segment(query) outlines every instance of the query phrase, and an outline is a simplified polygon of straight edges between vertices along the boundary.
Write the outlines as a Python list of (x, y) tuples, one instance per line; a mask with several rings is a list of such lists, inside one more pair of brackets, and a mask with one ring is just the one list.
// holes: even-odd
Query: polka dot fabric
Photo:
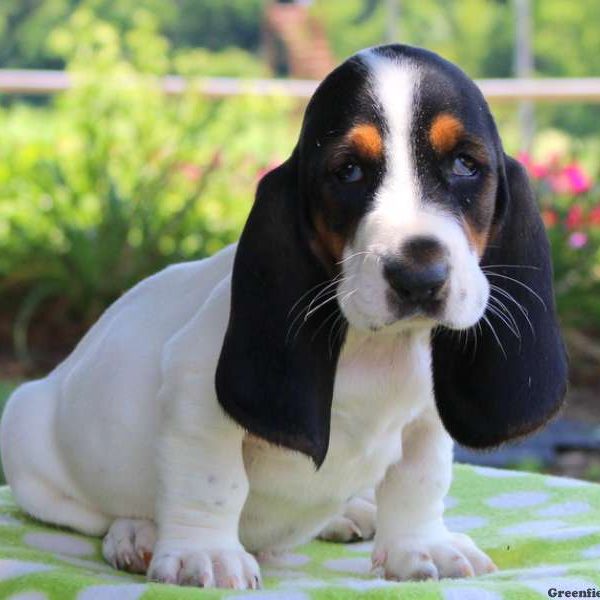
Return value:
[(0, 488), (0, 597), (15, 600), (147, 600), (209, 598), (272, 600), (349, 599), (364, 597), (378, 599), (495, 600), (525, 600), (550, 597), (547, 591), (600, 590), (600, 486), (580, 481), (456, 464), (454, 482), (446, 504), (447, 524), (455, 531), (468, 532), (501, 568), (497, 573), (473, 579), (405, 583), (387, 582), (371, 571), (370, 555), (373, 543), (337, 544), (315, 541), (283, 556), (270, 557), (262, 566), (264, 589), (258, 592), (248, 592), (194, 589), (146, 583), (145, 578), (114, 571), (102, 560), (99, 540), (41, 524), (23, 514), (14, 504), (8, 488)]

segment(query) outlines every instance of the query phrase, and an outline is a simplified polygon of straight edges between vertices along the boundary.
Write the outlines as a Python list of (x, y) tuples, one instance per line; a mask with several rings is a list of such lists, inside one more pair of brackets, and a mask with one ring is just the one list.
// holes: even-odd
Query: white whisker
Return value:
[(309, 294), (318, 288), (322, 286), (327, 285), (336, 280), (343, 274), (339, 273), (333, 280), (327, 280), (319, 283), (308, 290), (308, 291), (304, 292), (291, 308), (288, 313), (288, 317), (290, 317), (293, 311), (304, 298)]
[(502, 288), (493, 284), (490, 284), (490, 288), (498, 293), (502, 295), (514, 303), (523, 315), (528, 323), (532, 333), (535, 339), (535, 330), (531, 321), (528, 314), (527, 310), (508, 292)]
[(360, 251), (355, 253), (354, 253), (343, 259), (337, 262), (336, 261), (336, 265), (340, 265), (358, 256), (363, 255), (371, 255), (376, 256), (373, 252), (367, 251)]
[(334, 330), (339, 323), (343, 324), (344, 320), (343, 313), (340, 312), (335, 320), (332, 325), (328, 337), (328, 344), (329, 356), (331, 357), (333, 350), (333, 344), (335, 337), (333, 334)]
[(319, 326), (311, 338), (311, 341), (314, 341), (319, 333), (327, 322), (330, 321), (333, 316), (339, 316), (339, 314), (334, 311), (327, 316)]
[(498, 345), (502, 352), (506, 360), (507, 356), (506, 353), (495, 330), (493, 326), (485, 314), (482, 318), (483, 318), (484, 322), (488, 325), (494, 336)]
[(325, 305), (330, 302), (337, 297), (337, 289), (335, 290), (329, 290), (329, 296), (323, 301), (313, 308), (308, 310), (305, 315), (304, 320), (306, 322), (310, 316), (316, 312)]
[(521, 338), (520, 334), (514, 329), (510, 323), (502, 313), (496, 308), (492, 306), (488, 306), (488, 310), (502, 322), (508, 329), (512, 333), (520, 340)]
[(540, 270), (540, 267), (538, 267), (530, 265), (515, 265), (503, 264), (499, 264), (497, 265), (483, 265), (482, 268), (484, 270), (488, 268), (522, 268), (527, 269)]
[(490, 295), (490, 301), (496, 302), (496, 308), (500, 310), (506, 317), (510, 322), (514, 329), (519, 332), (519, 340), (520, 338), (520, 331), (517, 323), (514, 317), (506, 305), (493, 295)]
[(319, 300), (322, 296), (331, 291), (331, 288), (341, 283), (349, 280), (352, 276), (337, 278), (333, 280), (314, 297), (308, 305), (307, 309), (307, 313), (304, 320), (308, 317), (308, 313), (312, 313), (311, 309), (315, 302)]
[(521, 281), (509, 276), (503, 274), (495, 273), (485, 273), (489, 276), (493, 276), (502, 278), (508, 280), (512, 281), (517, 284), (520, 285), (527, 290), (534, 296), (538, 299), (538, 300), (543, 306), (547, 312), (547, 307), (544, 301), (539, 294), (530, 287)]

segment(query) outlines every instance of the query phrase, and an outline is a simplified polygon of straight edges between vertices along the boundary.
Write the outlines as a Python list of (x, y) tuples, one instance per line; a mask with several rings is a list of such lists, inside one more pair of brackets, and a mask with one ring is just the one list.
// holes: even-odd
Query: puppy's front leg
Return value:
[(468, 535), (449, 532), (443, 521), (443, 500), (450, 486), (452, 470), (452, 442), (442, 425), (436, 411), (432, 408), (405, 429), (403, 436), (403, 455), (401, 460), (389, 468), (383, 481), (376, 490), (377, 506), (377, 520), (373, 560), (374, 566), (383, 566), (386, 578), (399, 580), (470, 576), (495, 571), (494, 564), (474, 543)]
[[(149, 579), (156, 581), (205, 587), (215, 586), (242, 589), (260, 587), (260, 572), (256, 560), (241, 545), (238, 535), (239, 518), (248, 492), (248, 482), (242, 458), (242, 446), (243, 430), (223, 412), (212, 391), (212, 377), (188, 374), (175, 377), (176, 384), (171, 389), (167, 383), (160, 394), (174, 394), (177, 400), (168, 404), (172, 407), (160, 442), (158, 466), (160, 481), (157, 503), (158, 540), (148, 572)], [(206, 387), (209, 395), (201, 397)]]

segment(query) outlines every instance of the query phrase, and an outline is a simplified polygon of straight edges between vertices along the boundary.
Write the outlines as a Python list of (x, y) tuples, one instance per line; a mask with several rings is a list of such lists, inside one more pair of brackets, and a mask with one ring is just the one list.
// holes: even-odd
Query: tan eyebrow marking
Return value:
[(350, 130), (346, 137), (347, 143), (353, 146), (357, 152), (369, 158), (374, 159), (381, 158), (383, 151), (383, 141), (380, 133), (375, 124), (361, 124), (354, 127)]
[(439, 153), (446, 153), (452, 150), (457, 144), (464, 133), (464, 127), (462, 122), (455, 116), (447, 113), (444, 113), (437, 116), (432, 123), (429, 133), (429, 139), (434, 149)]

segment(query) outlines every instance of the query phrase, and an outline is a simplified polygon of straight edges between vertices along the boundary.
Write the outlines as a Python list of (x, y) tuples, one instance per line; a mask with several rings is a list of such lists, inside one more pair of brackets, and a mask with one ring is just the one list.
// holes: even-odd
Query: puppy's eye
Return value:
[(348, 162), (341, 167), (336, 173), (336, 177), (343, 183), (355, 183), (361, 181), (363, 178), (363, 171), (361, 167), (357, 164), (353, 162)]
[(465, 154), (459, 154), (455, 159), (452, 166), (452, 175), (460, 177), (472, 177), (478, 173), (478, 168), (477, 164), (474, 159), (469, 156)]

